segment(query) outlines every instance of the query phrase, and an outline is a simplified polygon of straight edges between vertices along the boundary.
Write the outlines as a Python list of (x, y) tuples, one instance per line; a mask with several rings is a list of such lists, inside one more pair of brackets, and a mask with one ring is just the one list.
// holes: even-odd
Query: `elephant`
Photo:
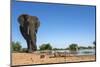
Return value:
[(31, 16), (27, 14), (23, 14), (18, 17), (19, 27), (21, 33), (25, 40), (26, 40), (27, 44), (27, 51), (29, 52), (33, 52), (37, 50), (37, 46), (36, 43), (37, 39), (36, 41), (36, 36), (38, 29), (40, 25), (40, 21), (39, 21), (38, 17), (34, 16)]

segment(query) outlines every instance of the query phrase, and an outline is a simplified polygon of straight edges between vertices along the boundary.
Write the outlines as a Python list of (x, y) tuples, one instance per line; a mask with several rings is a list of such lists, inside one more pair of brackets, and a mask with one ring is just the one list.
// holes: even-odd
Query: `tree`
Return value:
[(78, 45), (76, 44), (73, 44), (69, 45), (69, 50), (73, 51), (77, 51), (78, 47)]
[(96, 41), (94, 41), (93, 44), (96, 45)]
[(94, 46), (93, 48), (96, 48), (96, 41), (93, 42)]
[(19, 42), (12, 42), (12, 50), (15, 51), (20, 51), (22, 47)]
[(92, 49), (92, 46), (88, 46), (88, 49)]
[(83, 46), (79, 46), (78, 49), (87, 49), (87, 47)]
[(53, 48), (53, 50), (60, 50), (57, 48)]
[(66, 50), (69, 50), (69, 47), (67, 47)]
[(41, 51), (42, 50), (52, 50), (52, 46), (48, 43), (49, 44), (43, 44), (39, 47)]
[(67, 48), (53, 48), (53, 50), (65, 50)]

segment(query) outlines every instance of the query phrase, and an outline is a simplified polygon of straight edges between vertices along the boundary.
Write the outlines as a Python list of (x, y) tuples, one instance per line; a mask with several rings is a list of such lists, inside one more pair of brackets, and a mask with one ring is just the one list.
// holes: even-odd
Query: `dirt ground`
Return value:
[(36, 64), (41, 64), (54, 63), (58, 63), (67, 62), (65, 63), (71, 62), (75, 62), (88, 61), (95, 61), (95, 55), (91, 55), (77, 56), (73, 56), (59, 57), (53, 57), (50, 55), (43, 55), (43, 56), (39, 54), (29, 53), (12, 53), (12, 66), (17, 65), (23, 65)]

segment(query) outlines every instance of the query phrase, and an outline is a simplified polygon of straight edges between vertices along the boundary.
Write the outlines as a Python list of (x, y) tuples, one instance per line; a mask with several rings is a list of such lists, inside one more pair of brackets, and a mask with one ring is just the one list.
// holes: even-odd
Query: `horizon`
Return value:
[(79, 45), (80, 46), (93, 46), (93, 41), (95, 41), (95, 22), (96, 24), (95, 19), (96, 21), (95, 16), (96, 9), (95, 11), (95, 6), (87, 6), (75, 5), (65, 4), (67, 5), (59, 4), (53, 4), (33, 2), (17, 2), (13, 1), (12, 4), (11, 9), (12, 7), (12, 20), (11, 18), (12, 24), (12, 41), (17, 41), (21, 43), (22, 47), (27, 47), (25, 39), (23, 38), (19, 30), (19, 25), (17, 19), (19, 15), (24, 13), (27, 14), (34, 16), (36, 16), (38, 17), (40, 22), (40, 26), (38, 30), (37, 37), (37, 47), (40, 48), (38, 47), (42, 44), (50, 43), (53, 46), (51, 47), (58, 48), (65, 48), (69, 46), (69, 44), (70, 44), (74, 43)]

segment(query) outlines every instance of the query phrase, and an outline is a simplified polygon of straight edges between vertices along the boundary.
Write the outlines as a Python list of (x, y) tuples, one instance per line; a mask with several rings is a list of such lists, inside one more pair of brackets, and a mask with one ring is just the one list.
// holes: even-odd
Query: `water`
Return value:
[(37, 53), (47, 53), (45, 52), (49, 53), (48, 52), (52, 53), (59, 52), (67, 54), (71, 54), (69, 53), (73, 54), (78, 55), (95, 55), (95, 49), (81, 49), (76, 52), (72, 53), (71, 52), (70, 50), (53, 50), (51, 51), (47, 50), (41, 51), (37, 51)]
[(82, 49), (84, 50), (79, 50), (78, 53), (78, 55), (95, 55), (95, 49)]
[[(82, 49), (80, 50), (79, 50), (75, 53), (77, 54), (73, 53), (76, 55), (95, 55), (95, 49)], [(57, 52), (62, 52), (71, 53), (71, 51), (69, 50), (55, 50), (57, 51), (53, 50), (52, 53)]]

